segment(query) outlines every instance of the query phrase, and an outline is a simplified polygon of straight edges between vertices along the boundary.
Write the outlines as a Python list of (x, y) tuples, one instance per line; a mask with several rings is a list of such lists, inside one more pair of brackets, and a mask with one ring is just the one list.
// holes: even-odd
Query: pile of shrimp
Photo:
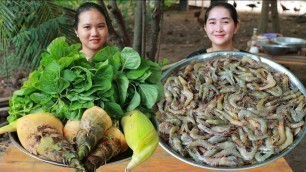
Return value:
[(165, 79), (164, 86), (165, 97), (156, 105), (157, 118), (159, 125), (160, 137), (165, 142), (175, 151), (184, 157), (193, 159), (193, 161), (213, 166), (242, 166), (262, 162), (271, 156), (279, 153), (292, 144), (295, 138), (301, 134), (305, 119), (306, 109), (306, 100), (304, 95), (300, 92), (298, 88), (291, 88), (289, 79), (287, 75), (274, 71), (266, 64), (251, 59), (246, 57), (242, 58), (225, 57), (206, 61), (192, 62), (176, 71)]

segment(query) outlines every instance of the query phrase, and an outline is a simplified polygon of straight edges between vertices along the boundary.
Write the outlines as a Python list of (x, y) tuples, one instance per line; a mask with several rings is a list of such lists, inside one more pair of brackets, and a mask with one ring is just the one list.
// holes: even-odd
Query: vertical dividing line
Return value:
[(142, 13), (142, 41), (141, 46), (142, 44), (141, 49), (141, 55), (144, 59), (145, 55), (146, 47), (146, 0), (142, 0), (142, 9), (141, 7)]

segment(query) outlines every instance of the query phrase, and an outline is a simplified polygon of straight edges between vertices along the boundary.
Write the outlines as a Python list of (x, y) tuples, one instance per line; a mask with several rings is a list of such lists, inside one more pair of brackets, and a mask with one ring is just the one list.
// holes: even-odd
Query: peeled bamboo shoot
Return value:
[(127, 166), (125, 171), (129, 171), (139, 165), (152, 156), (158, 145), (159, 137), (158, 139), (158, 134), (150, 120), (141, 112), (138, 110), (134, 110), (130, 112), (128, 112), (122, 117), (121, 122), (126, 140), (126, 141), (128, 145), (133, 151), (133, 155), (131, 160)]

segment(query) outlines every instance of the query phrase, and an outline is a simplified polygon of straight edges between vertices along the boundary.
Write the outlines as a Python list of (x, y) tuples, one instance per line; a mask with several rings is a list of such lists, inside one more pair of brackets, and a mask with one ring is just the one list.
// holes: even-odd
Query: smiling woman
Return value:
[(108, 35), (108, 21), (105, 9), (101, 6), (95, 3), (89, 2), (85, 2), (87, 3), (83, 3), (77, 10), (77, 13), (76, 13), (74, 26), (75, 32), (79, 38), (82, 44), (82, 48), (81, 52), (85, 54), (87, 59), (89, 59), (98, 51), (106, 46), (107, 39)]
[(238, 49), (234, 48), (233, 43), (233, 37), (237, 32), (239, 28), (239, 21), (237, 12), (235, 8), (235, 7), (228, 3), (223, 2), (219, 2), (213, 4), (206, 10), (204, 18), (204, 26), (203, 26), (205, 30), (207, 35), (212, 42), (212, 46), (210, 48), (206, 49), (202, 49), (191, 54), (187, 57), (191, 57), (196, 55), (205, 53), (209, 52), (222, 51), (239, 51)]

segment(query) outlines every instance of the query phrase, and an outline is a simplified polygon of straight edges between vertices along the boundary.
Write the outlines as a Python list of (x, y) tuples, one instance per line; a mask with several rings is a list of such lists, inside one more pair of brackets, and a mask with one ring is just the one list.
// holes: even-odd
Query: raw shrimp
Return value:
[(258, 147), (256, 146), (254, 146), (249, 153), (244, 147), (237, 147), (238, 150), (242, 156), (243, 159), (247, 161), (248, 161), (252, 160), (257, 152)]
[(293, 143), (293, 135), (289, 127), (286, 127), (286, 140), (283, 144), (279, 146), (280, 151), (281, 151), (286, 148)]
[(264, 153), (264, 154), (260, 152), (258, 152), (255, 154), (255, 158), (258, 162), (262, 162), (271, 156), (274, 152), (272, 151), (271, 151)]
[(177, 152), (183, 156), (190, 157), (199, 164), (203, 163), (212, 166), (240, 166), (254, 164), (266, 161), (276, 154), (288, 148), (296, 138), (300, 136), (305, 126), (306, 106), (306, 99), (302, 92), (292, 84), (290, 78), (284, 73), (276, 72), (263, 62), (259, 58), (255, 60), (247, 57), (241, 59), (233, 57), (229, 56), (208, 60), (191, 62), (187, 65), (181, 67), (169, 75), (164, 84), (165, 97), (158, 102), (156, 107), (159, 124), (160, 134), (173, 150)]
[(261, 87), (257, 87), (256, 90), (263, 90), (274, 87), (276, 85), (276, 81), (274, 80), (273, 75), (269, 72), (268, 71), (267, 77), (265, 81), (265, 83), (267, 83), (265, 86)]
[(183, 87), (182, 93), (186, 98), (184, 105), (185, 108), (192, 100), (194, 95), (193, 94), (189, 89), (187, 85), (187, 81), (183, 78), (180, 76), (178, 77), (179, 81)]
[(230, 121), (230, 123), (234, 124), (232, 125), (242, 126), (246, 123), (245, 122), (233, 119), (230, 115), (223, 111), (216, 109), (215, 110), (216, 112), (222, 114), (226, 119)]
[(195, 140), (191, 142), (186, 146), (186, 148), (190, 148), (200, 146), (205, 147), (207, 149), (212, 149), (214, 146), (206, 141), (207, 140)]
[(237, 109), (244, 109), (244, 107), (240, 106), (238, 106), (236, 102), (240, 100), (242, 100), (242, 99), (244, 95), (242, 94), (231, 94), (228, 98), (230, 105)]

